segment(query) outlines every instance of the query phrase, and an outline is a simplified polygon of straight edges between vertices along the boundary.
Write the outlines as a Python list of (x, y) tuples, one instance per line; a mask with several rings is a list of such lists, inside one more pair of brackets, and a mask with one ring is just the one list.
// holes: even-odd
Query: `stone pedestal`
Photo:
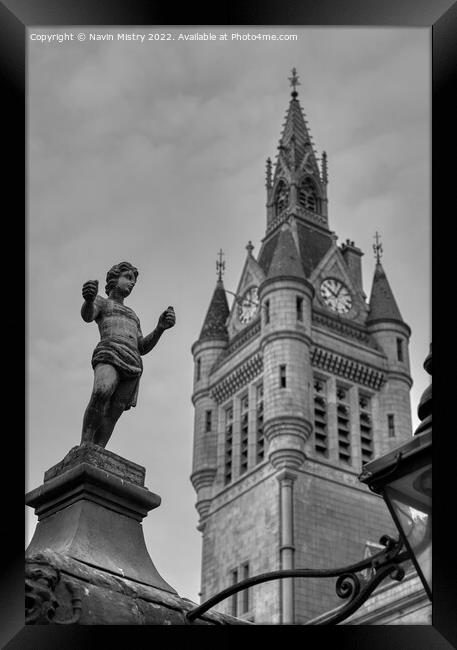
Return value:
[(175, 594), (175, 590), (160, 576), (150, 557), (145, 544), (141, 522), (148, 512), (160, 505), (161, 498), (144, 487), (145, 468), (91, 443), (85, 443), (72, 449), (63, 460), (45, 473), (43, 485), (26, 494), (26, 504), (34, 508), (38, 521), (33, 538), (26, 552), (28, 557), (50, 550), (113, 574)]

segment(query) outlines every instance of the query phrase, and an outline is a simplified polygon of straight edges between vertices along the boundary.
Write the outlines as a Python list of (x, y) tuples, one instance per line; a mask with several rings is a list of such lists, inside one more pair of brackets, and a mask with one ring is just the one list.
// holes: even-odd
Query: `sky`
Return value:
[[(197, 339), (215, 286), (217, 251), (225, 251), (225, 289), (235, 292), (250, 239), (258, 253), (266, 224), (265, 159), (274, 158), (290, 97), (289, 75), (295, 65), (301, 82), (297, 89), (318, 154), (327, 151), (329, 175), (329, 224), (342, 242), (349, 238), (363, 251), (364, 291), (369, 296), (375, 263), (372, 247), (376, 230), (380, 233), (384, 249), (382, 262), (403, 317), (413, 330), (410, 342), (413, 428), (418, 425), (417, 406), (429, 379), (422, 367), (431, 341), (430, 79), (430, 29), (417, 28), (235, 28), (239, 34), (298, 35), (297, 40), (231, 41), (231, 27), (164, 28), (29, 28), (28, 57), (27, 379), (28, 386), (26, 490), (42, 484), (44, 472), (80, 442), (82, 418), (92, 389), (91, 353), (99, 339), (97, 325), (80, 319), (81, 291), (84, 281), (99, 279), (99, 293), (103, 296), (106, 272), (113, 264), (126, 260), (140, 269), (137, 284), (126, 302), (140, 317), (143, 335), (152, 331), (162, 310), (173, 304), (178, 321), (144, 360), (137, 407), (122, 415), (106, 448), (146, 467), (146, 487), (162, 496), (162, 504), (142, 522), (147, 546), (159, 573), (184, 597), (199, 601), (201, 545), (194, 491), (190, 483), (193, 429), (191, 344)], [(85, 41), (36, 40), (35, 35), (79, 34), (85, 34)], [(217, 41), (182, 40), (178, 34), (216, 33)], [(117, 40), (117, 33), (145, 34), (145, 41)], [(27, 544), (37, 519), (27, 507)], [(89, 41), (90, 33), (115, 35), (113, 41)], [(147, 40), (149, 33), (171, 33), (171, 40)]]

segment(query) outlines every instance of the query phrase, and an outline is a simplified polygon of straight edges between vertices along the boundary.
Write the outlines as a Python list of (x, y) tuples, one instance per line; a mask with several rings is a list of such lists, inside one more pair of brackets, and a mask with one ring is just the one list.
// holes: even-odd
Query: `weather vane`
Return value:
[(382, 250), (382, 245), (380, 241), (380, 237), (378, 232), (376, 230), (376, 233), (374, 237), (376, 243), (374, 244), (373, 245), (373, 251), (374, 251), (377, 263), (379, 263), (382, 256), (383, 248)]
[(295, 97), (297, 96), (296, 87), (297, 85), (301, 85), (298, 79), (298, 77), (297, 72), (295, 67), (293, 67), (291, 73), (292, 71), (292, 76), (288, 78), (293, 89), (292, 96)]
[(222, 281), (222, 277), (225, 270), (225, 263), (223, 260), (223, 254), (224, 256), (222, 249), (220, 249), (219, 254), (219, 258), (216, 262), (216, 268), (218, 276), (218, 281)]

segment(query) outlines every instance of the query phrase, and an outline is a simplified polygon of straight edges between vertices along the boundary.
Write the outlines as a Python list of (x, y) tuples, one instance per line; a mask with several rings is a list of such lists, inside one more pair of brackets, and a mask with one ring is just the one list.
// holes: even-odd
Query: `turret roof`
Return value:
[(227, 318), (229, 314), (229, 310), (227, 298), (222, 279), (218, 279), (200, 334), (199, 340), (212, 339), (226, 339), (228, 336), (226, 325)]
[(379, 259), (376, 264), (369, 304), (370, 311), (367, 322), (379, 320), (395, 320), (404, 322), (386, 276), (385, 272)]

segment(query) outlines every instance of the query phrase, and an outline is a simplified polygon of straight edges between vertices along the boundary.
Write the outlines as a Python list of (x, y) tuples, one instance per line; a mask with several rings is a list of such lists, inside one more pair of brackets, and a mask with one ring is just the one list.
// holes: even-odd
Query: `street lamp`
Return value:
[[(428, 596), (432, 601), (432, 539), (431, 535), (432, 525), (431, 503), (432, 499), (432, 389), (431, 384), (424, 392), (419, 405), (418, 414), (422, 421), (411, 440), (389, 453), (366, 464), (360, 480), (368, 485), (371, 490), (382, 495), (398, 529), (405, 546), (410, 551), (411, 557)], [(424, 363), (424, 367), (428, 373), (432, 375), (432, 354), (430, 345), (430, 352)]]
[[(405, 574), (403, 566), (408, 560), (412, 560), (428, 596), (432, 600), (431, 550), (432, 546), (431, 532), (432, 522), (431, 510), (432, 490), (432, 392), (431, 384), (423, 393), (418, 409), (418, 414), (421, 421), (411, 440), (385, 455), (366, 464), (358, 479), (376, 493), (382, 495), (400, 534), (399, 541), (384, 535), (380, 541), (385, 548), (374, 556), (349, 566), (326, 570), (302, 569), (279, 570), (251, 577), (223, 590), (186, 614), (187, 621), (191, 622), (215, 605), (236, 593), (260, 583), (292, 577), (300, 578), (337, 578), (336, 592), (347, 603), (326, 620), (325, 624), (336, 624), (350, 616), (367, 600), (377, 586), (387, 577), (401, 582)], [(424, 363), (425, 370), (432, 375), (432, 353), (430, 344), (430, 352)], [(360, 577), (367, 569), (371, 569), (371, 578)]]

